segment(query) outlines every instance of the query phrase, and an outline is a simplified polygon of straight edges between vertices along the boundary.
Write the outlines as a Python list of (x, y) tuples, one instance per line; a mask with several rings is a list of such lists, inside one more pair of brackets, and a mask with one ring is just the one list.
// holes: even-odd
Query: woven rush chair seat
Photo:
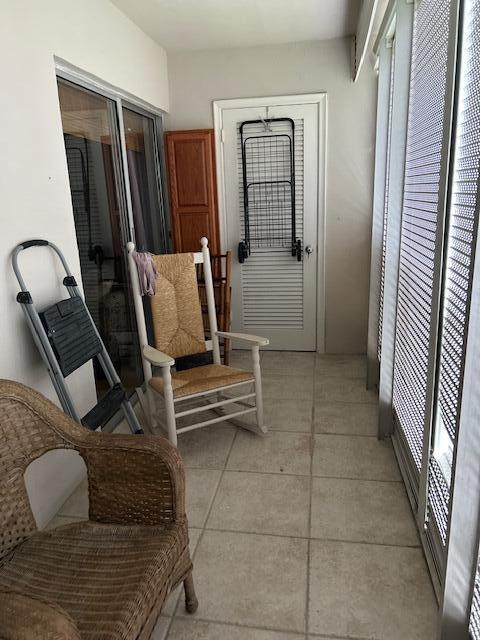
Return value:
[[(5, 640), (148, 640), (165, 600), (178, 583), (184, 582), (187, 612), (194, 612), (198, 604), (194, 593), (185, 506), (185, 482), (183, 465), (177, 449), (164, 438), (91, 432), (74, 422), (57, 407), (35, 391), (15, 382), (0, 380), (0, 639)], [(24, 474), (28, 465), (43, 454), (54, 449), (69, 449), (78, 452), (87, 465), (89, 492), (89, 519), (46, 531), (37, 531), (24, 481)]]
[[(172, 372), (172, 385), (174, 398), (178, 398), (209, 391), (243, 382), (254, 381), (254, 376), (252, 372), (246, 371), (223, 365), (212, 364), (197, 367), (179, 372)], [(149, 380), (149, 384), (159, 393), (163, 393), (163, 378), (155, 376)]]

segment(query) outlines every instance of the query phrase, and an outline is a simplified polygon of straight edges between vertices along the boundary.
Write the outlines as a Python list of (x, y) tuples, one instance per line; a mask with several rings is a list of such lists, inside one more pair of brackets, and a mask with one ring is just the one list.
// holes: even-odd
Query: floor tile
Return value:
[(310, 485), (310, 478), (302, 476), (287, 476), (238, 472), (224, 472), (206, 528), (222, 529), (292, 536), (308, 536), (308, 520)]
[(199, 605), (196, 617), (205, 620), (300, 632), (304, 631), (306, 599), (307, 540), (241, 533), (210, 531), (206, 530), (200, 542), (195, 557), (194, 575)]
[[(126, 435), (131, 435), (132, 433), (130, 428), (126, 420), (122, 419), (117, 425), (113, 431), (114, 433)], [(142, 424), (143, 420), (143, 415), (139, 415), (140, 424)]]
[(205, 522), (216, 491), (221, 474), (221, 470), (186, 468), (186, 509), (189, 525), (192, 527), (203, 527)]
[(360, 403), (378, 403), (378, 395), (373, 391), (367, 390), (365, 379), (361, 378), (346, 378), (317, 374), (315, 381), (315, 398), (316, 402), (322, 401), (329, 402)]
[(89, 503), (88, 494), (88, 482), (86, 477), (65, 502), (60, 509), (57, 515), (66, 516), (71, 516), (83, 518), (88, 518)]
[(187, 619), (176, 618), (173, 623), (168, 636), (168, 640), (303, 640), (304, 636), (299, 634), (286, 633), (275, 631), (270, 631), (248, 627), (241, 627)]
[[(307, 636), (306, 635), (306, 640), (352, 640), (350, 639), (345, 637), (335, 636), (336, 637), (331, 636), (319, 635), (315, 634), (311, 634)], [(156, 639), (151, 639), (154, 640)]]
[(272, 399), (293, 399), (300, 401), (313, 402), (313, 383), (312, 376), (307, 376), (292, 374), (286, 372), (282, 374), (268, 373), (262, 373), (262, 387), (265, 404)]
[(309, 435), (283, 432), (269, 432), (263, 437), (240, 430), (234, 443), (227, 466), (229, 470), (251, 471), (273, 473), (281, 473), (305, 475), (310, 475), (310, 443), (311, 439)]
[(409, 503), (402, 483), (321, 478), (313, 478), (312, 495), (311, 537), (395, 545), (418, 546), (419, 542)]
[(343, 434), (350, 435), (377, 435), (378, 429), (378, 407), (374, 404), (352, 404), (324, 402), (319, 401), (315, 403), (314, 416), (314, 427), (316, 432), (321, 433)]
[(235, 349), (230, 351), (229, 366), (235, 367), (248, 370), (252, 370), (253, 363), (252, 358), (252, 354), (251, 349), (239, 350), (241, 349)]
[(262, 355), (261, 366), (263, 374), (274, 373), (286, 376), (298, 375), (311, 376), (313, 375), (315, 364), (315, 352), (297, 352), (275, 351), (264, 351)]
[(319, 354), (317, 355), (315, 372), (316, 376), (325, 376), (351, 378), (357, 378), (366, 379), (366, 356), (362, 355), (331, 355)]
[(436, 627), (436, 603), (421, 550), (417, 548), (410, 548), (321, 541), (313, 540), (311, 544), (309, 626), (309, 631), (313, 633), (354, 638), (369, 638), (379, 640), (434, 640)]
[[(167, 598), (162, 609), (162, 616), (171, 616), (175, 611), (176, 605), (180, 597), (183, 598), (184, 594), (183, 583), (180, 583), (177, 587)], [(194, 556), (202, 530), (189, 526), (189, 545), (191, 558)]]
[(223, 469), (237, 428), (227, 423), (221, 423), (218, 425), (214, 425), (187, 432), (178, 436), (178, 446), (186, 467), (207, 468)]
[(294, 431), (310, 433), (312, 420), (312, 402), (308, 400), (299, 400), (294, 398), (284, 399), (277, 399), (265, 398), (264, 405), (264, 416), (265, 424), (271, 431)]
[(160, 615), (153, 630), (150, 640), (166, 640), (167, 636), (168, 627), (172, 618)]
[(401, 479), (390, 440), (379, 441), (375, 437), (331, 435), (327, 434), (315, 434), (313, 460), (313, 475), (331, 477), (358, 479), (396, 481)]

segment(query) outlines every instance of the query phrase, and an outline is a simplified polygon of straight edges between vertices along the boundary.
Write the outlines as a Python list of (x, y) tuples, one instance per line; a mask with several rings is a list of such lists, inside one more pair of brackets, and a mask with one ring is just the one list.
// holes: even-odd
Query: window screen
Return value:
[[(434, 455), (436, 467), (433, 478), (436, 483), (443, 481), (449, 486), (454, 443), (460, 411), (460, 400), (464, 357), (467, 334), (471, 282), (473, 273), (472, 262), (478, 221), (478, 193), (480, 146), (480, 72), (478, 61), (480, 50), (480, 0), (468, 0), (465, 4), (464, 29), (455, 137), (455, 149), (447, 239), (443, 294), (443, 305), (440, 346), (438, 395), (436, 419)], [(447, 532), (448, 491), (437, 491), (434, 483), (429, 486), (429, 497), (444, 544)]]
[[(458, 98), (454, 169), (445, 283), (445, 296), (441, 352), (441, 360), (439, 398), (439, 414), (440, 426), (454, 443), (460, 409), (460, 399), (470, 300), (470, 291), (473, 273), (474, 245), (478, 231), (478, 220), (480, 208), (480, 68), (479, 64), (480, 48), (480, 0), (466, 0), (464, 6), (462, 49)], [(470, 632), (474, 640), (480, 640), (480, 577), (477, 571), (471, 614)]]
[(420, 2), (416, 8), (414, 22), (410, 94), (403, 207), (401, 231), (393, 393), (393, 406), (397, 421), (416, 469), (420, 469), (422, 457), (423, 436), (427, 397), (429, 353), (435, 346), (430, 344), (431, 323), (434, 319), (432, 311), (436, 268), (442, 249), (437, 240), (437, 225), (442, 223), (442, 178), (448, 158), (449, 134), (446, 130), (446, 100), (451, 0), (430, 0)]

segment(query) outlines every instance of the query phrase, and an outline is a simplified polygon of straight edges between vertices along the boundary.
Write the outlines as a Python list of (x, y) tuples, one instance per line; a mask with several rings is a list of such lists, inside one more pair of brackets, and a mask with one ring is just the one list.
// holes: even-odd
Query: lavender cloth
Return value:
[(146, 295), (150, 296), (154, 296), (156, 292), (156, 281), (157, 271), (154, 263), (152, 254), (148, 252), (139, 252), (133, 251), (132, 256), (136, 264), (138, 273), (140, 292), (142, 296)]

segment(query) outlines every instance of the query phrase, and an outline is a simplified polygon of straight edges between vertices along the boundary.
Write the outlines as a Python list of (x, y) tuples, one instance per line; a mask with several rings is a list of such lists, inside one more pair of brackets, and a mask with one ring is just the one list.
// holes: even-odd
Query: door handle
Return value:
[(310, 245), (306, 245), (305, 249), (305, 253), (309, 256), (313, 253), (313, 247)]
[(301, 239), (297, 239), (296, 242), (293, 243), (292, 248), (292, 256), (297, 258), (297, 261), (300, 262), (302, 261), (302, 243)]

